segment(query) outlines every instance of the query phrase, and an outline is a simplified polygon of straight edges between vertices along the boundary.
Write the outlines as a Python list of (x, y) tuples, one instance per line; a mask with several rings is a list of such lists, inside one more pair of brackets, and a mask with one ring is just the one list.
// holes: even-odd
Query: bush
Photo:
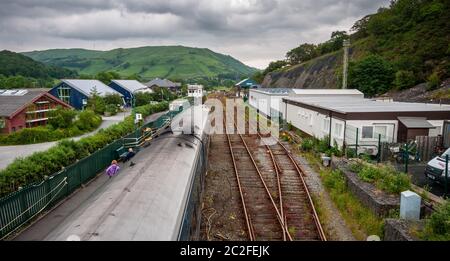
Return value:
[(117, 105), (112, 104), (108, 104), (107, 106), (106, 104), (105, 110), (105, 114), (108, 113), (110, 115), (116, 115), (118, 113), (118, 109)]
[(48, 124), (54, 128), (55, 129), (61, 128), (62, 129), (72, 126), (74, 120), (77, 114), (77, 112), (73, 110), (69, 109), (62, 108), (61, 106), (58, 106), (56, 110), (52, 111), (50, 111), (49, 116)]
[(121, 96), (118, 94), (108, 94), (104, 96), (103, 99), (106, 105), (114, 105), (116, 109), (117, 107), (117, 105), (123, 105), (123, 101)]
[(416, 79), (413, 72), (409, 71), (401, 70), (396, 72), (395, 77), (394, 83), (397, 89), (399, 90), (403, 90), (413, 86), (415, 84), (416, 80)]
[(93, 111), (89, 110), (85, 110), (81, 112), (80, 112), (78, 116), (78, 120), (74, 124), (81, 130), (86, 131), (86, 130), (90, 131), (95, 129), (99, 127), (102, 121), (102, 118), (94, 113)]
[(409, 176), (407, 174), (396, 171), (393, 167), (389, 166), (374, 165), (368, 164), (358, 164), (360, 167), (356, 166), (357, 164), (358, 163), (354, 163), (349, 166), (350, 171), (357, 173), (358, 177), (365, 182), (374, 183), (376, 187), (388, 193), (396, 194), (406, 190), (410, 189), (411, 183)]
[(440, 79), (438, 74), (439, 73), (435, 72), (428, 77), (427, 88), (429, 90), (434, 90), (438, 88), (440, 83)]
[(356, 149), (350, 148), (346, 148), (346, 154), (347, 158), (356, 158)]
[(426, 221), (424, 233), (422, 236), (423, 239), (437, 241), (437, 240), (446, 241), (450, 241), (450, 202), (448, 199), (444, 204), (437, 209)]
[(303, 138), (301, 145), (300, 144), (300, 149), (305, 152), (311, 151), (314, 147), (314, 140), (311, 138), (305, 138), (304, 140)]
[(328, 136), (323, 137), (325, 138), (319, 140), (316, 146), (316, 150), (321, 153), (325, 153), (328, 152), (329, 148), (329, 143), (330, 141)]

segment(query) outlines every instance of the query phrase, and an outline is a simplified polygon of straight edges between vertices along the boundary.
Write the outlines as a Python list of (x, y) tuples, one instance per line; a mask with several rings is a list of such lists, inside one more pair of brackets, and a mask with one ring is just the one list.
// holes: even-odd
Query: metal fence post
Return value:
[(380, 163), (381, 161), (381, 134), (378, 134), (378, 153), (377, 162)]
[(408, 147), (407, 143), (405, 143), (404, 148), (404, 152), (405, 168), (405, 173), (408, 173), (408, 164), (409, 156)]
[(359, 132), (359, 128), (356, 128), (356, 135), (355, 150), (356, 158), (358, 158), (358, 140), (359, 136), (358, 138)]

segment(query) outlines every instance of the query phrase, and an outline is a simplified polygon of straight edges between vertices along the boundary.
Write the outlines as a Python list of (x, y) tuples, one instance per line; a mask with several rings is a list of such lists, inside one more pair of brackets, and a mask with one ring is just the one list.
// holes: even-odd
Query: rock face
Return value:
[(314, 88), (325, 89), (337, 88), (341, 86), (337, 82), (336, 68), (341, 67), (342, 63), (342, 51), (333, 53), (316, 58), (312, 60), (292, 67), (281, 71), (278, 71), (267, 74), (262, 84), (263, 87), (286, 88), (301, 88), (310, 89)]

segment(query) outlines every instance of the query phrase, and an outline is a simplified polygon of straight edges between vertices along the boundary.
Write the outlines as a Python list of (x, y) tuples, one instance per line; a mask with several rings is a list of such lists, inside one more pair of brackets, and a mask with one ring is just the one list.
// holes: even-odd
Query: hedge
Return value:
[[(93, 135), (83, 138), (78, 141), (68, 140), (61, 141), (56, 145), (45, 151), (35, 153), (25, 158), (18, 158), (4, 169), (0, 171), (0, 196), (4, 196), (30, 183), (41, 181), (45, 176), (49, 176), (83, 158), (100, 149), (118, 139), (130, 133), (134, 130), (133, 118), (129, 115), (125, 120), (100, 131)], [(168, 102), (162, 102), (157, 104), (140, 106), (136, 108), (136, 112), (142, 113), (144, 117), (157, 112), (163, 111), (168, 109)]]
[(0, 136), (0, 145), (19, 145), (30, 144), (54, 141), (62, 139), (81, 135), (87, 132), (92, 131), (98, 128), (102, 121), (101, 117), (97, 115), (94, 112), (87, 110), (78, 113), (78, 119), (73, 122), (70, 127), (63, 129), (59, 128), (53, 129), (51, 125), (35, 127), (31, 128), (26, 128), (14, 133), (8, 135)]

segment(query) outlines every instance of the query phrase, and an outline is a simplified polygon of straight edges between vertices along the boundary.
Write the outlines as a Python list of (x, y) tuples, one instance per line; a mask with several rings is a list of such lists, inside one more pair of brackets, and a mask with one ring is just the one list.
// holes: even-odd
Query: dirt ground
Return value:
[(233, 240), (238, 241), (243, 240), (247, 240), (247, 236), (240, 198), (232, 163), (230, 152), (228, 146), (226, 135), (217, 135), (211, 135), (211, 141), (209, 151), (208, 168), (205, 183), (205, 190), (203, 196), (202, 209), (201, 236), (201, 240), (215, 241), (216, 240)]

